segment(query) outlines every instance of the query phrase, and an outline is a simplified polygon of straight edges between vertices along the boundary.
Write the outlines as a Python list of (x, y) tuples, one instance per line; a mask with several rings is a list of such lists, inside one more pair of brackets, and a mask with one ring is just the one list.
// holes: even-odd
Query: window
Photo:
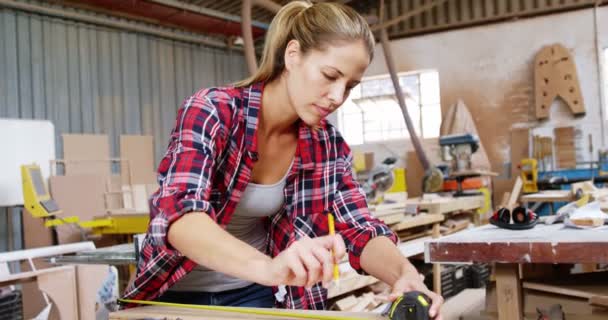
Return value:
[[(357, 87), (353, 88), (349, 98), (338, 111), (338, 127), (348, 143), (354, 145), (366, 143), (408, 138), (409, 136), (399, 104), (394, 94), (394, 88), (389, 75), (366, 78)], [(416, 133), (419, 137), (428, 138), (439, 136), (441, 117), (439, 83), (439, 74), (435, 71), (421, 71), (423, 72), (403, 73), (398, 74), (399, 81), (404, 93), (409, 114), (413, 122)]]

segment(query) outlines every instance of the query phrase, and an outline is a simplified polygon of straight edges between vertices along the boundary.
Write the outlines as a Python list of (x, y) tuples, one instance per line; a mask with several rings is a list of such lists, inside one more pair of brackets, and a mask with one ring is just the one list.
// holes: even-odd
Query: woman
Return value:
[[(364, 195), (352, 177), (350, 149), (334, 127), (326, 122), (325, 117), (337, 109), (360, 80), (372, 59), (374, 40), (368, 25), (354, 10), (340, 4), (291, 2), (280, 10), (270, 25), (260, 67), (256, 74), (232, 87), (204, 89), (189, 97), (180, 108), (167, 152), (159, 167), (160, 189), (151, 198), (151, 221), (141, 252), (136, 277), (127, 290), (125, 298), (201, 304), (312, 309), (326, 309), (327, 288), (332, 278), (332, 266), (347, 253), (351, 266), (359, 272), (370, 274), (393, 286), (392, 300), (406, 291), (417, 290), (424, 292), (433, 300), (430, 315), (437, 318), (442, 298), (426, 288), (416, 270), (394, 245), (397, 239), (387, 226), (370, 216)], [(337, 236), (328, 235), (328, 211), (335, 215)]]

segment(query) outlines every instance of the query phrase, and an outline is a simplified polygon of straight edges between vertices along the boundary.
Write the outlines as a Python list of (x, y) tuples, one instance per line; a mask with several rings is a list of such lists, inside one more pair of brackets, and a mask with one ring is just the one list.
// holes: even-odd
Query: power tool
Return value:
[(418, 291), (412, 291), (406, 293), (393, 302), (391, 305), (383, 314), (388, 316), (389, 320), (429, 320), (430, 299), (424, 294)]

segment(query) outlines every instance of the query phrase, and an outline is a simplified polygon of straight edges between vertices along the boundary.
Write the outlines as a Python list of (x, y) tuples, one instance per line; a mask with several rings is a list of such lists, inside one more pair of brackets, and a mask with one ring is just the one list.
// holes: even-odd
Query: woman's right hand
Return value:
[[(309, 288), (321, 281), (326, 289), (332, 280), (334, 263), (338, 263), (344, 256), (346, 252), (344, 241), (340, 235), (329, 235), (315, 238), (304, 237), (293, 243), (285, 250), (268, 262), (264, 272), (265, 273), (266, 285), (279, 285), (302, 286)], [(332, 248), (335, 252), (332, 258)]]

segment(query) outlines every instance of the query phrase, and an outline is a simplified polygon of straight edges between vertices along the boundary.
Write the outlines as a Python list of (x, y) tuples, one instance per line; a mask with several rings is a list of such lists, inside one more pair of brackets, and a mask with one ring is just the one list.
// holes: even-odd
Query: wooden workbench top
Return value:
[[(299, 318), (265, 316), (259, 315), (242, 314), (227, 312), (198, 310), (179, 308), (160, 306), (144, 306), (111, 313), (109, 317), (110, 320), (152, 319), (175, 320), (206, 320), (210, 319), (229, 320), (253, 319), (262, 320), (291, 319), (297, 319)], [(386, 320), (380, 315), (375, 313), (365, 312), (354, 313), (350, 312), (322, 311), (289, 310), (279, 309), (274, 309), (274, 310), (296, 314), (306, 313), (310, 315), (333, 316), (339, 319), (350, 318), (354, 320)]]
[(472, 262), (529, 263), (608, 263), (608, 227), (602, 227), (598, 229), (587, 230), (568, 228), (564, 228), (563, 224), (547, 225), (539, 224), (530, 230), (512, 230), (502, 229), (492, 225), (487, 225), (430, 241), (425, 244), (425, 259), (429, 262)]

